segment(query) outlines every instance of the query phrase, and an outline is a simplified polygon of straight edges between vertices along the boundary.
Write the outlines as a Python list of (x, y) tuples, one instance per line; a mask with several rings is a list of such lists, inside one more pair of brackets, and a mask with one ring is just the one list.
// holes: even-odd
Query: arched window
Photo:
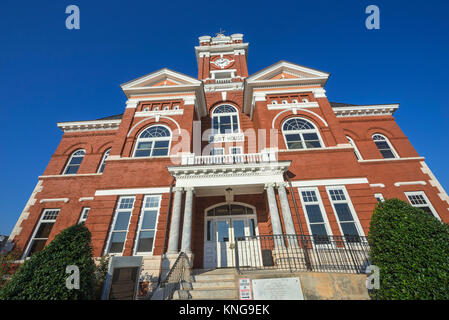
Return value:
[(238, 110), (234, 107), (230, 105), (220, 105), (213, 110), (212, 115), (212, 135), (216, 134), (235, 133), (239, 131)]
[(383, 158), (387, 159), (394, 158), (398, 158), (397, 154), (386, 137), (380, 134), (373, 134), (372, 138), (383, 157)]
[(76, 174), (78, 170), (85, 155), (85, 150), (81, 149), (79, 149), (72, 153), (72, 154), (63, 172), (63, 174)]
[(111, 149), (107, 149), (104, 153), (101, 161), (100, 164), (98, 171), (98, 173), (103, 173), (105, 166), (105, 161), (108, 156), (109, 156), (110, 152)]
[(354, 153), (357, 159), (358, 160), (362, 160), (361, 154), (360, 153), (356, 146), (355, 141), (354, 143), (353, 139), (348, 136), (346, 136), (346, 137), (348, 141), (354, 149)]
[(163, 156), (167, 156), (169, 153), (169, 149), (171, 138), (171, 133), (169, 129), (163, 126), (158, 125), (154, 125), (144, 130), (139, 136), (137, 140), (136, 147), (134, 153), (134, 157), (144, 157)]
[(322, 145), (319, 133), (315, 126), (310, 122), (304, 119), (298, 118), (293, 118), (284, 122), (282, 129), (286, 144), (288, 149), (294, 150), (295, 149), (306, 149), (321, 148)]

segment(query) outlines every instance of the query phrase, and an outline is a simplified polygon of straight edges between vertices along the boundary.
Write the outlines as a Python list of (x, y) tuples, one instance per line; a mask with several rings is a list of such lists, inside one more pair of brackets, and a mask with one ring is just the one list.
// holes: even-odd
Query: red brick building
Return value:
[(198, 65), (198, 79), (167, 69), (162, 69), (123, 84), (121, 88), (128, 99), (123, 114), (95, 120), (57, 123), (64, 134), (44, 173), (38, 177), (38, 182), (10, 237), (24, 252), (24, 258), (41, 249), (61, 231), (71, 225), (84, 221), (91, 232), (95, 257), (106, 254), (144, 257), (143, 271), (158, 277), (163, 253), (176, 254), (181, 251), (194, 253), (194, 268), (233, 267), (232, 249), (225, 244), (238, 237), (271, 234), (298, 234), (302, 231), (309, 235), (367, 235), (371, 215), (377, 202), (385, 198), (399, 198), (423, 209), (444, 222), (449, 222), (449, 198), (426, 164), (425, 159), (417, 153), (394, 119), (398, 104), (376, 105), (353, 105), (329, 102), (324, 88), (329, 77), (328, 73), (283, 61), (248, 76), (247, 57), (248, 44), (243, 42), (243, 34), (219, 35), (215, 37), (203, 36), (195, 48)]

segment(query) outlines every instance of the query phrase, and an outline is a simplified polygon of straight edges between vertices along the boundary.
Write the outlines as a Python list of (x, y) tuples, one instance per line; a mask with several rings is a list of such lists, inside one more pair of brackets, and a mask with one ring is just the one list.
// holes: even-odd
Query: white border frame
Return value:
[(332, 206), (333, 211), (337, 221), (341, 236), (345, 236), (344, 235), (338, 215), (335, 208), (334, 202), (339, 203), (343, 203), (343, 201), (342, 200), (334, 201), (332, 199), (329, 191), (332, 189), (339, 189), (343, 190), (344, 195), (346, 199), (344, 202), (347, 203), (353, 217), (356, 228), (359, 233), (359, 236), (365, 236), (365, 234), (359, 220), (359, 218), (347, 191), (345, 186), (343, 185), (337, 185), (335, 186), (326, 186), (326, 190), (328, 197), (329, 200)]
[[(425, 207), (429, 207), (432, 213), (438, 220), (442, 221), (436, 210), (434, 208), (432, 204), (426, 195), (424, 191), (410, 191), (408, 192), (404, 192), (408, 201), (411, 206), (418, 208)], [(427, 203), (427, 205), (413, 205), (410, 200), (409, 197), (409, 195), (421, 195)]]
[(385, 200), (382, 193), (375, 193), (374, 196), (375, 198), (378, 202), (379, 204), (378, 198), (381, 199), (381, 202), (384, 202)]
[[(382, 156), (382, 159), (391, 160), (391, 158), (384, 158), (377, 145), (375, 142), (377, 141), (375, 140), (374, 141), (374, 136), (377, 135), (383, 137), (389, 146), (392, 152), (395, 157), (394, 159), (399, 159), (401, 158), (393, 146), (393, 145), (388, 138), (384, 135), (380, 133), (374, 133), (373, 135), (372, 133), (371, 139), (376, 145), (377, 149)], [(380, 141), (380, 140), (376, 140), (378, 141)]]
[[(64, 168), (61, 175), (76, 175), (78, 172), (84, 159), (86, 156), (86, 150), (82, 148), (78, 149), (77, 149), (72, 152), (69, 159)], [(78, 167), (78, 169), (76, 173), (69, 173), (71, 174), (66, 173), (67, 170), (73, 158), (75, 153), (79, 151), (84, 151), (83, 159), (81, 161)], [(79, 157), (78, 155), (77, 157)]]
[[(114, 211), (114, 215), (111, 225), (110, 223), (110, 228), (109, 232), (108, 237), (104, 251), (104, 255), (117, 256), (122, 256), (125, 249), (125, 247), (129, 230), (130, 223), (132, 218), (136, 200), (136, 196), (135, 195), (133, 196), (122, 196), (118, 197)], [(114, 227), (117, 219), (119, 209), (120, 210), (126, 211), (124, 210), (119, 208), (120, 203), (123, 198), (132, 198), (134, 199), (132, 208), (130, 209), (131, 211), (126, 232), (125, 241), (123, 245), (123, 248), (121, 253), (110, 253), (109, 251), (110, 247), (110, 243)]]
[[(239, 110), (237, 107), (230, 103), (221, 103), (213, 108), (210, 113), (211, 121), (211, 128), (212, 132), (211, 136), (221, 135), (226, 136), (224, 135), (236, 134), (240, 134), (242, 133), (240, 121), (240, 117)], [(226, 115), (231, 116), (231, 122), (232, 120), (232, 115), (236, 115), (237, 117), (238, 132), (225, 133), (221, 133), (219, 132), (215, 133), (213, 127), (213, 119), (214, 111), (219, 107), (225, 105), (233, 107), (236, 111), (235, 113), (219, 113), (216, 115), (221, 116), (221, 115), (228, 116)]]
[(357, 155), (357, 159), (358, 161), (363, 160), (363, 158), (358, 148), (357, 147), (355, 142), (350, 136), (346, 135), (346, 137), (349, 142), (354, 149), (354, 150)]
[[(162, 200), (162, 195), (160, 194), (149, 194), (151, 195), (146, 195), (143, 197), (141, 209), (139, 215), (139, 220), (134, 241), (133, 252), (133, 256), (153, 256), (156, 239), (158, 228), (159, 219)], [(138, 243), (139, 239), (139, 234), (141, 231), (142, 224), (143, 220), (143, 214), (145, 210), (144, 206), (145, 202), (148, 197), (158, 197), (158, 204), (155, 224), (154, 231), (154, 236), (152, 250), (151, 252), (137, 252)]]
[(87, 210), (89, 210), (88, 213), (88, 215), (91, 209), (90, 207), (83, 207), (81, 211), (80, 218), (79, 216), (78, 224), (82, 224), (80, 223), (84, 222), (84, 224), (87, 219), (87, 216), (86, 219), (83, 219), (83, 217), (85, 210), (89, 209)]

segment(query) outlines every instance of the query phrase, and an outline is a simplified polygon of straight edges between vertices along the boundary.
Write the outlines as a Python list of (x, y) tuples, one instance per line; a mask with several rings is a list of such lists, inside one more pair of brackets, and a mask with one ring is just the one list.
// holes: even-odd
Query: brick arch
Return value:
[(157, 123), (154, 116), (143, 119), (132, 127), (129, 131), (127, 135), (127, 139), (131, 138), (135, 139), (143, 130), (152, 125), (156, 125), (161, 124), (166, 126), (169, 127), (173, 135), (175, 131), (176, 131), (180, 128), (178, 122), (171, 118), (170, 117), (160, 116), (159, 120)]
[(354, 140), (360, 140), (360, 136), (354, 131), (347, 129), (343, 129), (343, 131), (346, 137), (347, 136), (348, 136)]
[(388, 138), (390, 141), (393, 137), (394, 139), (394, 136), (390, 131), (380, 127), (371, 127), (366, 131), (367, 137), (367, 139), (372, 139), (372, 136), (377, 133), (381, 134)]
[(93, 148), (91, 144), (87, 143), (76, 143), (65, 149), (62, 154), (65, 155), (69, 155), (69, 156), (75, 151), (79, 149), (83, 149), (86, 151), (86, 155), (93, 152)]
[(100, 153), (102, 154), (108, 149), (112, 148), (113, 141), (109, 141), (103, 144), (99, 147), (96, 149), (96, 153)]

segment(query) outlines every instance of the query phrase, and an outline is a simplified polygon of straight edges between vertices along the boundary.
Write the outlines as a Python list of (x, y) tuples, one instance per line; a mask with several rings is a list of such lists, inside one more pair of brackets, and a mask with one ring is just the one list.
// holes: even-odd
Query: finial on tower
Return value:
[(217, 38), (219, 36), (224, 36), (224, 33), (227, 31), (223, 30), (222, 30), (221, 26), (220, 29), (218, 33), (216, 33)]

